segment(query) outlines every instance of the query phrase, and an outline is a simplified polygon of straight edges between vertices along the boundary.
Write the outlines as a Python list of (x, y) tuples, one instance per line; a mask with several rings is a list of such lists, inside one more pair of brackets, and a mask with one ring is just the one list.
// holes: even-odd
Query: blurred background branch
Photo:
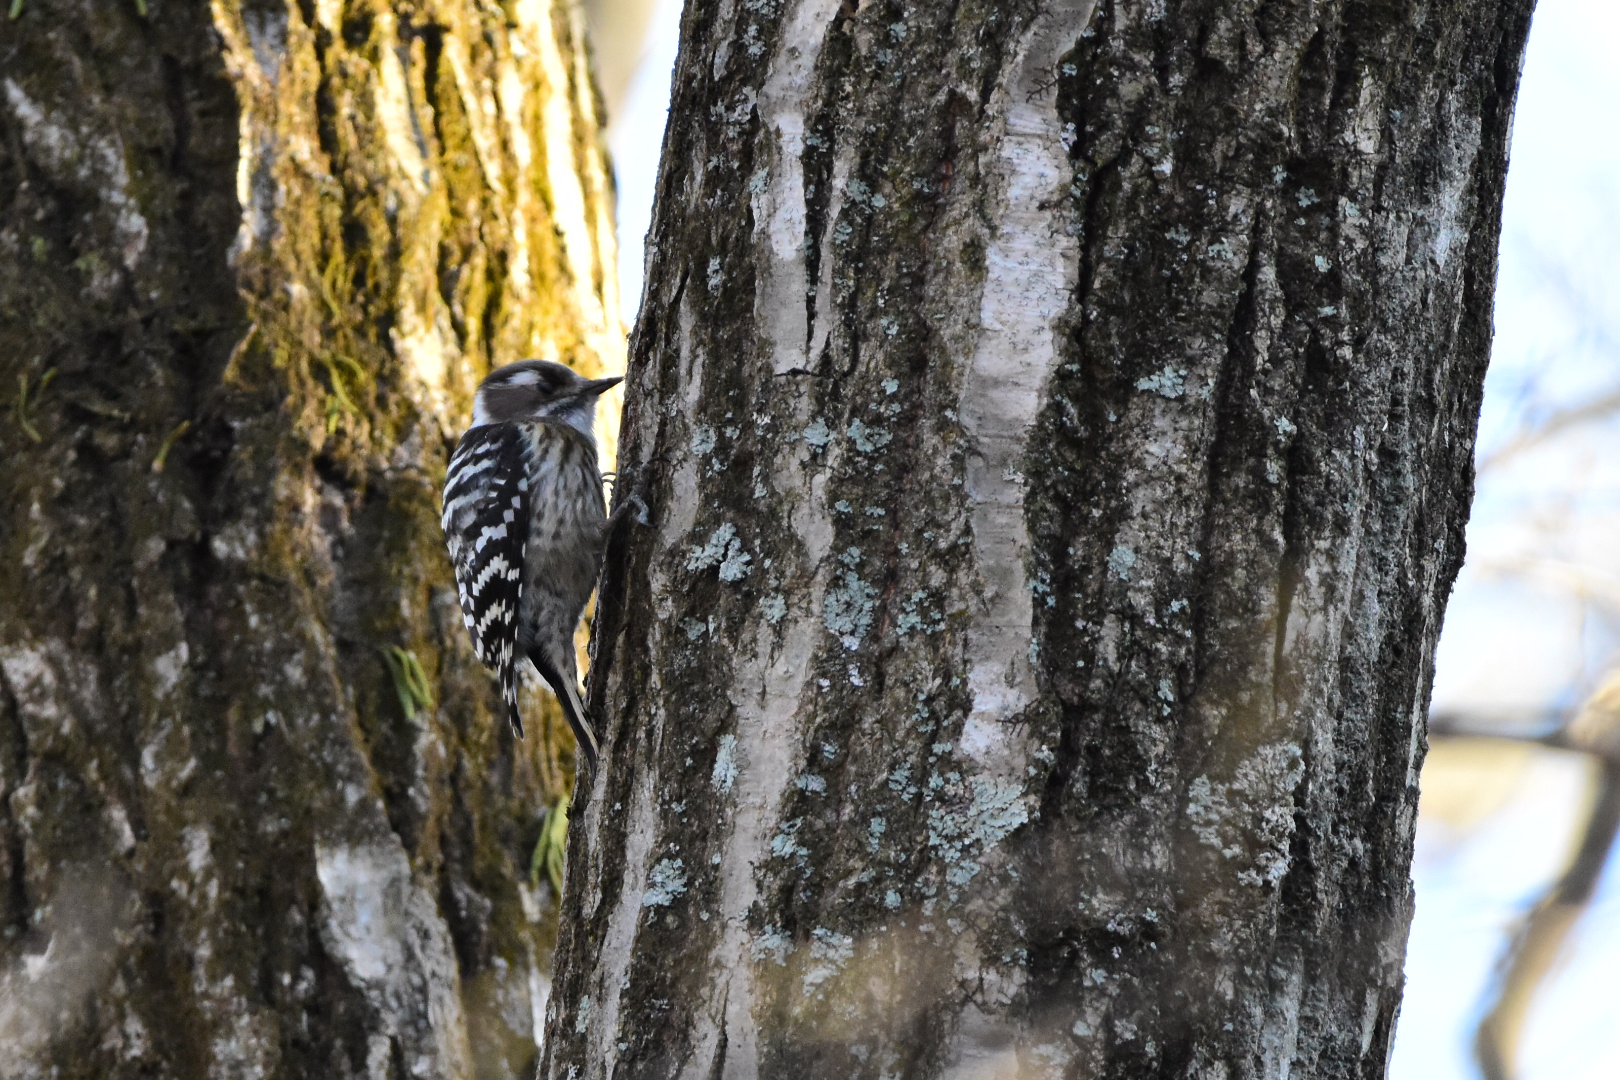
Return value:
[(1535, 904), (1510, 942), (1488, 1010), (1480, 1022), (1475, 1038), (1475, 1052), (1485, 1080), (1514, 1080), (1523, 1030), (1536, 994), (1562, 952), (1577, 923), (1590, 904), (1620, 828), (1620, 765), (1611, 760), (1603, 762), (1596, 803), (1583, 829), (1577, 852), (1564, 876)]
[(1444, 711), (1431, 716), (1430, 737), (1487, 739), (1528, 742), (1554, 749), (1593, 755), (1599, 763), (1596, 798), (1583, 826), (1575, 853), (1563, 875), (1538, 899), (1508, 943), (1488, 1005), (1475, 1032), (1475, 1053), (1485, 1080), (1514, 1080), (1523, 1029), (1537, 993), (1590, 904), (1620, 831), (1620, 678), (1617, 668), (1580, 711), (1569, 718), (1543, 714), (1474, 714)]
[(1542, 445), (1579, 426), (1620, 414), (1620, 390), (1615, 390), (1590, 401), (1559, 409), (1524, 429), (1497, 449), (1481, 457), (1476, 470), (1482, 474), (1499, 467), (1529, 450)]

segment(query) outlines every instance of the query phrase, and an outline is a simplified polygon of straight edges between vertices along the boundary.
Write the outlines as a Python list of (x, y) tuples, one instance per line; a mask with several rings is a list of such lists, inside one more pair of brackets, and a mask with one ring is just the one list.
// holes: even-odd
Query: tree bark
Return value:
[(1463, 548), (1511, 114), (1531, 0), (1290, 3), (1061, 1), (903, 6), (878, 0), (689, 4), (649, 253), (649, 290), (632, 343), (623, 459), (644, 463), (654, 514), (603, 578), (593, 700), (610, 727), (604, 770), (572, 838), (545, 1078), (1381, 1077), (1394, 1031), (1412, 895), (1408, 876), (1433, 648)]
[(0, 1077), (505, 1077), (534, 1069), (552, 932), (545, 884), (531, 885), (530, 861), (547, 807), (567, 791), (571, 747), (553, 704), (527, 743), (514, 744), (462, 625), (436, 515), (444, 465), (488, 366), (538, 354), (599, 374), (623, 363), (608, 188), (576, 10), (568, 0), (369, 2), (214, 0), (211, 4), (30, 2), (0, 36), (0, 362), (8, 392), (0, 525)]

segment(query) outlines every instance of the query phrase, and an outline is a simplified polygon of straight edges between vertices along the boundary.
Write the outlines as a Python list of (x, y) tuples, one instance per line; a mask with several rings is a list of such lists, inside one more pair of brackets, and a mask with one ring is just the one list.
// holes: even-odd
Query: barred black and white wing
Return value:
[(473, 427), (461, 439), (447, 469), (442, 520), (457, 583), (461, 607), (479, 659), (497, 675), (514, 733), (522, 738), (523, 728), (518, 703), (519, 677), (517, 643), (525, 551), (529, 532), (528, 440), (514, 424), (502, 423)]

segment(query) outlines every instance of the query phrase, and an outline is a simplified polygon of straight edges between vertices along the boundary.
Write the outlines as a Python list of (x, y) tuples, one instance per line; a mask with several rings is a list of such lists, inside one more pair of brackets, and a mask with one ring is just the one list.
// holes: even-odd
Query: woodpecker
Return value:
[(471, 427), (461, 438), (447, 468), (442, 519), (464, 617), (480, 661), (497, 675), (513, 732), (521, 739), (523, 726), (518, 704), (520, 665), (527, 658), (556, 695), (575, 736), (589, 775), (594, 775), (598, 757), (598, 740), (584, 709), (577, 684), (574, 634), (597, 577), (608, 524), (592, 423), (598, 397), (622, 378), (585, 379), (558, 362), (525, 360), (495, 369), (478, 388)]

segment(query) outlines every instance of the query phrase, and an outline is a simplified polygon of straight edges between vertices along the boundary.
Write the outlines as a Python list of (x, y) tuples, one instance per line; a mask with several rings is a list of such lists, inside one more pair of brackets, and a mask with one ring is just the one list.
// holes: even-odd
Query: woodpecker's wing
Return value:
[(528, 440), (514, 424), (500, 423), (472, 428), (460, 440), (447, 471), (442, 522), (455, 574), (462, 610), (479, 659), (497, 675), (514, 732), (521, 738), (523, 731), (518, 705), (519, 672), (516, 648), (525, 552), (529, 530)]

